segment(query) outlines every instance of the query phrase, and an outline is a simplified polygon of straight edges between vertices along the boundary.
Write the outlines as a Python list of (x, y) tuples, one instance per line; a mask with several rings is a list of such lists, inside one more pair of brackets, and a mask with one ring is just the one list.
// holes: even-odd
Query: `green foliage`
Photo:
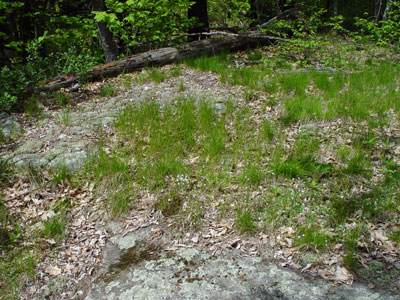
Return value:
[[(28, 87), (32, 88), (46, 78), (52, 77), (60, 73), (69, 72), (77, 72), (82, 74), (90, 67), (98, 63), (98, 59), (91, 56), (90, 52), (86, 52), (76, 53), (79, 51), (76, 47), (72, 47), (65, 52), (60, 53), (56, 56), (51, 54), (45, 57), (40, 53), (48, 39), (47, 32), (43, 36), (31, 41), (27, 43), (25, 50), (28, 54), (25, 61), (21, 59), (16, 59), (12, 66), (4, 66), (0, 72), (0, 111), (9, 109), (15, 105), (22, 104), (22, 101), (28, 93)], [(64, 103), (67, 102), (67, 98), (61, 99), (59, 100)]]
[(186, 14), (191, 2), (187, 0), (180, 1), (164, 0), (154, 0), (150, 1), (136, 0), (120, 1), (106, 0), (107, 11), (98, 11), (94, 12), (96, 22), (105, 22), (112, 31), (126, 46), (131, 47), (143, 42), (163, 42), (170, 36), (185, 32), (191, 22), (187, 19)]
[(359, 31), (352, 33), (356, 40), (363, 41), (371, 41), (375, 42), (379, 45), (385, 45), (394, 43), (398, 43), (400, 40), (400, 1), (393, 1), (392, 6), (392, 10), (388, 12), (386, 19), (381, 20), (377, 22), (368, 17), (368, 13), (365, 13), (364, 18), (355, 17), (355, 25), (358, 27)]
[(26, 81), (25, 76), (22, 70), (10, 69), (7, 65), (1, 69), (0, 76), (0, 111), (9, 109), (18, 102), (19, 97), (21, 97), (25, 92), (25, 88), (28, 84)]
[(248, 0), (231, 0), (225, 1), (211, 0), (207, 1), (209, 15), (209, 19), (210, 23), (215, 23), (221, 25), (226, 25), (230, 26), (248, 22), (248, 18), (246, 16), (246, 12), (250, 9), (250, 5)]

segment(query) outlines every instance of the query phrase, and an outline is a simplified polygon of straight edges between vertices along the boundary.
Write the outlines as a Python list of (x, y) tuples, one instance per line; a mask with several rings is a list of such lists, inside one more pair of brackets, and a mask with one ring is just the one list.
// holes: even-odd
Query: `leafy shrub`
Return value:
[(355, 25), (359, 28), (358, 32), (354, 33), (355, 40), (364, 41), (371, 41), (375, 42), (379, 45), (383, 45), (395, 43), (400, 41), (400, 1), (393, 1), (393, 5), (394, 9), (388, 12), (387, 16), (383, 20), (376, 22), (368, 18), (368, 14), (365, 14), (365, 18), (355, 18)]
[(106, 0), (107, 11), (94, 11), (96, 22), (105, 22), (118, 39), (122, 41), (127, 47), (131, 47), (143, 42), (160, 42), (165, 41), (167, 37), (181, 33), (186, 32), (188, 27), (192, 22), (187, 19), (187, 11), (191, 2), (187, 0), (182, 1), (162, 0), (152, 0), (150, 1), (138, 0), (118, 1), (110, 0)]
[(26, 44), (25, 49), (27, 56), (25, 60), (19, 59), (15, 59), (10, 66), (4, 66), (0, 72), (0, 111), (9, 109), (16, 105), (22, 104), (22, 101), (29, 91), (29, 87), (36, 85), (43, 80), (57, 75), (61, 73), (77, 72), (83, 74), (92, 66), (100, 62), (99, 58), (94, 56), (89, 50), (80, 52), (77, 47), (72, 46), (62, 53), (54, 53), (47, 56), (41, 55), (41, 50), (48, 38), (46, 32), (44, 35), (34, 40), (30, 41)]

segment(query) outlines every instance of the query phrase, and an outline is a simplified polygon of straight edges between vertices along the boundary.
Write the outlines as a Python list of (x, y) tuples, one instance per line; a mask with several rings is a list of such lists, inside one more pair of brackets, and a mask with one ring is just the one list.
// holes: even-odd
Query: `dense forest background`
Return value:
[[(63, 73), (76, 72), (82, 74), (95, 65), (148, 50), (202, 38), (186, 34), (212, 30), (237, 32), (261, 28), (267, 34), (289, 38), (301, 46), (318, 34), (338, 34), (358, 40), (373, 42), (382, 45), (397, 45), (400, 35), (400, 2), (392, 0), (303, 0), (238, 0), (220, 1), (214, 0), (180, 1), (166, 0), (93, 0), (89, 1), (75, 0), (30, 0), (24, 1), (0, 0), (0, 110), (18, 109), (27, 95), (31, 95), (35, 86), (43, 80)], [(272, 22), (267, 21), (277, 16), (283, 16)]]

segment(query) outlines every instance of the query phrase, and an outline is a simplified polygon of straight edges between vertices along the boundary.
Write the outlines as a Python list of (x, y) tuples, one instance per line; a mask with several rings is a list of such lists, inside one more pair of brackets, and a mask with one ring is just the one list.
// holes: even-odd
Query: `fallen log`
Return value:
[(82, 75), (75, 73), (68, 74), (55, 77), (46, 81), (40, 91), (48, 92), (57, 90), (61, 88), (68, 88), (80, 81), (93, 82), (104, 78), (117, 76), (123, 72), (127, 73), (139, 70), (148, 67), (165, 65), (181, 61), (185, 59), (205, 55), (214, 54), (224, 51), (233, 51), (273, 43), (277, 41), (288, 41), (278, 37), (266, 36), (258, 31), (254, 31), (243, 34), (224, 33), (220, 32), (218, 33), (220, 37), (186, 43), (176, 47), (168, 47), (150, 51), (118, 60), (91, 68), (88, 72)]

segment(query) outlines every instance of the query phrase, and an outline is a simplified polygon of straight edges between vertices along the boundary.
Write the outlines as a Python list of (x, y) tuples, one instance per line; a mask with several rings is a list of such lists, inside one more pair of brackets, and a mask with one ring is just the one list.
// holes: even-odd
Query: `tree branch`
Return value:
[(291, 8), (281, 13), (264, 23), (259, 26), (259, 28), (265, 28), (282, 19), (290, 15), (291, 15), (297, 18), (300, 17), (300, 12), (295, 8)]

